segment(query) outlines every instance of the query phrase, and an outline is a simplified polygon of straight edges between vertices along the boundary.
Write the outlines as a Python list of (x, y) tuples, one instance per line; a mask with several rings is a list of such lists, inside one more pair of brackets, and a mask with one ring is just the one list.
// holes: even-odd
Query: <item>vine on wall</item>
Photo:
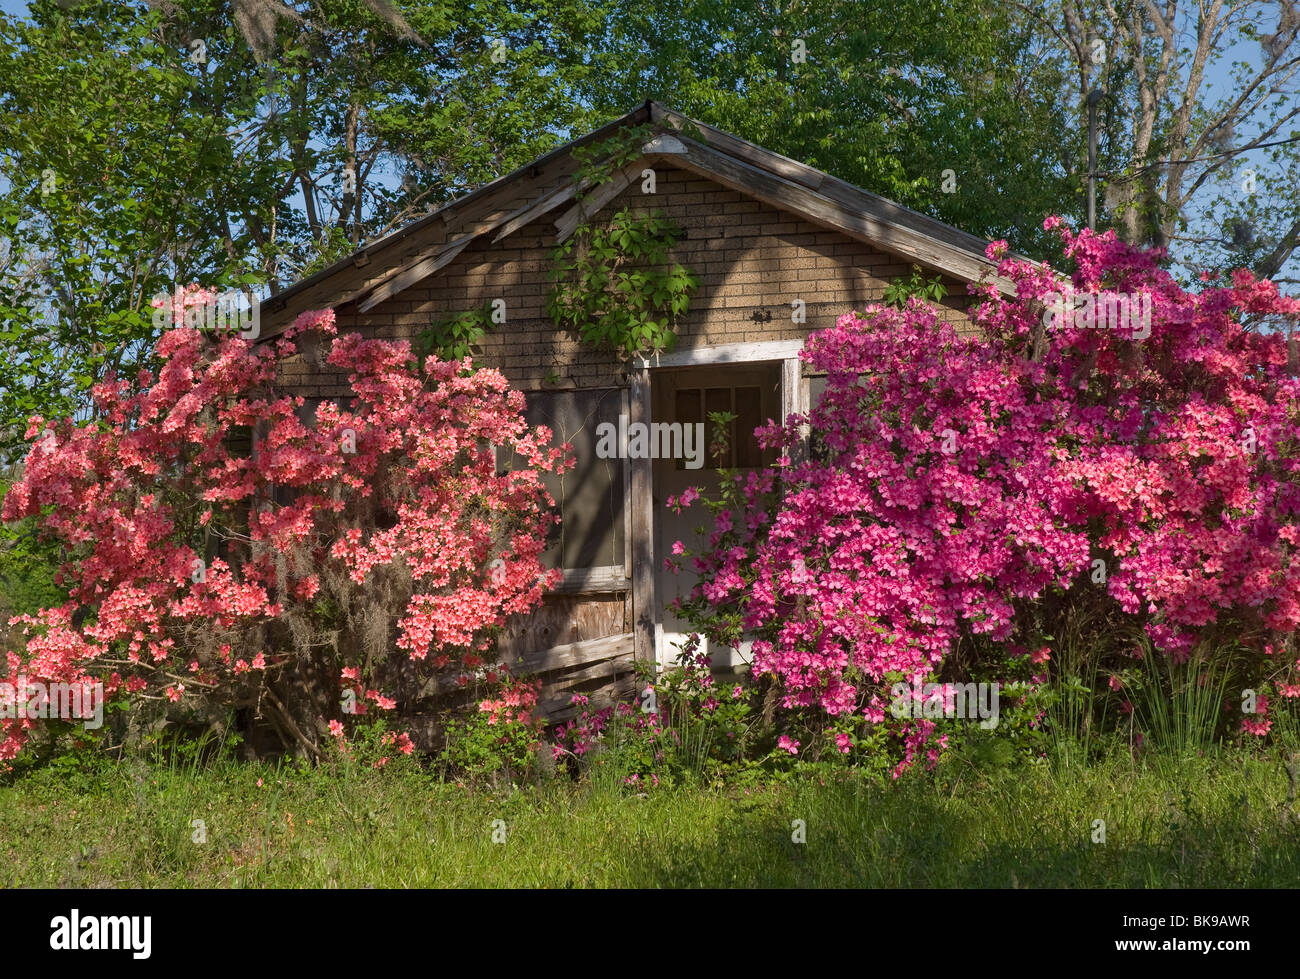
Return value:
[[(676, 322), (689, 308), (691, 293), (699, 286), (695, 273), (671, 259), (671, 250), (681, 237), (681, 230), (658, 210), (638, 215), (625, 206), (604, 223), (580, 223), (571, 237), (552, 250), (551, 286), (547, 296), (547, 312), (558, 326), (576, 332), (581, 339), (630, 358), (671, 350), (676, 342)], [(624, 129), (611, 139), (573, 151), (580, 164), (574, 179), (590, 191), (613, 178), (615, 172), (637, 158), (654, 127), (646, 125)]]
[(947, 293), (947, 288), (943, 285), (941, 276), (936, 276), (932, 279), (927, 279), (921, 266), (913, 264), (911, 279), (896, 278), (883, 290), (883, 304), (900, 308), (906, 307), (909, 300), (914, 297), (935, 304), (941, 303)]
[(488, 303), (482, 307), (461, 312), (435, 321), (416, 337), (416, 349), (422, 357), (435, 353), (441, 359), (462, 359), (475, 353), (477, 345), (485, 333), (494, 324), (492, 304)]

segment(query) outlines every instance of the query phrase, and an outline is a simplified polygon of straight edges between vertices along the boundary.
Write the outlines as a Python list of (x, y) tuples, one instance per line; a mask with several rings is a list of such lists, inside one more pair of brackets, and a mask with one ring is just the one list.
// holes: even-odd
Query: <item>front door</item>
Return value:
[[(782, 420), (781, 361), (735, 365), (656, 369), (651, 372), (651, 422), (703, 426), (702, 466), (690, 469), (686, 458), (657, 458), (653, 464), (654, 551), (656, 566), (656, 652), (660, 665), (673, 665), (692, 628), (668, 607), (677, 596), (685, 600), (698, 579), (688, 559), (679, 575), (664, 569), (664, 562), (680, 539), (688, 550), (697, 552), (707, 545), (707, 534), (712, 528), (712, 513), (698, 503), (677, 514), (666, 505), (666, 500), (694, 486), (705, 496), (715, 496), (719, 486), (718, 468), (749, 469), (773, 463), (775, 451), (762, 452), (752, 432), (768, 420)], [(709, 454), (712, 428), (708, 416), (718, 411), (734, 414), (726, 452), (720, 457)], [(737, 649), (715, 646), (708, 649), (714, 668), (733, 668), (749, 663), (749, 642)], [(707, 528), (704, 536), (695, 532), (700, 526)]]

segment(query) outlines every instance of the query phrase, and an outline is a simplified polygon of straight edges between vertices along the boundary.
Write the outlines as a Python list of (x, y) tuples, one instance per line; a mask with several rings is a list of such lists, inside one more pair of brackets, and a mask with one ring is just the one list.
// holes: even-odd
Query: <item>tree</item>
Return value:
[[(497, 629), (507, 616), (535, 606), (553, 575), (540, 563), (547, 529), (556, 519), (540, 476), (567, 466), (563, 450), (546, 448), (551, 433), (524, 425), (522, 399), (496, 370), (472, 370), (469, 361), (414, 360), (408, 343), (347, 336), (333, 341), (333, 313), (305, 313), (275, 345), (256, 348), (246, 340), (181, 326), (167, 331), (158, 343), (159, 372), (142, 371), (131, 381), (111, 375), (93, 387), (99, 424), (33, 419), (26, 433), (32, 444), (21, 475), (4, 498), (5, 521), (29, 520), (68, 551), (60, 576), (70, 600), (23, 617), (26, 646), (9, 652), (7, 677), (52, 683), (103, 682), (106, 695), (128, 698), (137, 724), (173, 704), (213, 718), (234, 707), (270, 719), (286, 747), (314, 757), (338, 716), (415, 701), (487, 673)], [(350, 407), (325, 401), (310, 418), (301, 399), (276, 392), (276, 368), (301, 342), (325, 349), (326, 363), (352, 379)], [(31, 718), (8, 720), (0, 757), (12, 760), (29, 738)], [(210, 290), (180, 293), (172, 309), (178, 322), (215, 301)], [(251, 454), (240, 445), (257, 432)], [(515, 463), (498, 470), (499, 453)]]
[(133, 374), (158, 338), (149, 313), (152, 299), (190, 282), (270, 293), (553, 147), (581, 111), (571, 96), (573, 80), (587, 71), (582, 40), (600, 16), (597, 0), (554, 0), (522, 10), (508, 3), (411, 4), (400, 14), (386, 1), (282, 4), (275, 0), (183, 0), (154, 3), (33, 1), (26, 19), (0, 13), (0, 112), (8, 122), (0, 134), (0, 345), (0, 459), (17, 449), (26, 416), (90, 410), (86, 391), (109, 370)]
[(1056, 39), (1052, 56), (1068, 65), (1068, 84), (1059, 95), (1063, 105), (1074, 104), (1076, 125), (1084, 121), (1087, 95), (1095, 87), (1105, 92), (1101, 165), (1108, 220), (1126, 241), (1166, 247), (1186, 265), (1251, 267), (1262, 278), (1278, 278), (1300, 243), (1300, 198), (1295, 193), (1300, 154), (1300, 16), (1294, 1), (1181, 4), (1176, 0), (1062, 0), (1046, 5), (1016, 4), (1033, 16), (1044, 36)]
[[(189, 59), (167, 48), (155, 34), (156, 20), (125, 4), (83, 3), (72, 11), (39, 1), (32, 6), (32, 22), (0, 17), (0, 112), (7, 121), (0, 143), (0, 218), (5, 230), (0, 269), (0, 459), (21, 440), (22, 420), (33, 413), (63, 414), (85, 409), (85, 391), (108, 370), (133, 370), (153, 339), (148, 309), (150, 298), (176, 281), (219, 280), (223, 272), (237, 270), (248, 239), (228, 221), (228, 208), (238, 214), (266, 188), (270, 175), (239, 166), (238, 133), (196, 100)], [(228, 98), (231, 114), (251, 110), (254, 93)]]
[(1087, 143), (1056, 97), (1064, 81), (1060, 61), (1043, 57), (1046, 42), (1029, 18), (974, 2), (918, 0), (903, 6), (833, 0), (829, 3), (696, 0), (673, 6), (619, 0), (593, 49), (597, 69), (585, 79), (585, 96), (603, 118), (650, 96), (679, 111), (981, 236), (1008, 238), (1016, 249), (1038, 255), (1057, 246), (1031, 215), (1061, 212), (1082, 217), (1084, 200), (1074, 166)]

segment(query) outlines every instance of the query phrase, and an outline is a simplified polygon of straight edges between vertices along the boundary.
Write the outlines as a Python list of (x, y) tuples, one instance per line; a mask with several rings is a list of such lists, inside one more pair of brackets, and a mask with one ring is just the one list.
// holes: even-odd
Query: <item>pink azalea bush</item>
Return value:
[[(332, 734), (330, 726), (372, 709), (391, 711), (435, 680), (443, 692), (481, 680), (492, 665), (495, 633), (509, 615), (534, 608), (553, 575), (540, 563), (547, 531), (558, 518), (540, 477), (571, 464), (564, 449), (547, 448), (551, 433), (525, 425), (523, 396), (496, 370), (473, 370), (469, 361), (417, 360), (407, 342), (336, 335), (332, 311), (305, 313), (278, 339), (258, 347), (234, 334), (216, 337), (191, 328), (171, 329), (157, 343), (158, 372), (108, 378), (93, 387), (94, 423), (31, 418), (24, 470), (3, 501), (3, 520), (35, 519), (42, 533), (62, 542), (69, 559), (60, 574), (70, 601), (21, 619), (26, 644), (6, 652), (7, 675), (51, 682), (100, 681), (109, 697), (127, 697), (134, 706), (237, 707), (270, 719), (284, 740), (309, 755)], [(326, 400), (309, 416), (302, 399), (277, 390), (278, 372), (305, 339), (325, 350), (327, 368), (346, 374), (352, 395), (346, 404)], [(17, 717), (4, 723), (0, 759), (13, 759), (28, 740), (34, 721)], [(177, 312), (213, 301), (212, 294), (192, 288), (174, 297)], [(404, 753), (410, 740), (394, 733), (392, 748)], [(499, 469), (498, 452), (514, 458), (513, 468)]]
[[(989, 246), (989, 256), (1017, 290), (1009, 299), (988, 285), (971, 313), (980, 335), (961, 336), (928, 305), (914, 300), (903, 309), (872, 306), (811, 337), (801, 357), (828, 381), (824, 397), (809, 415), (759, 430), (764, 443), (790, 449), (807, 423), (825, 449), (815, 457), (737, 474), (711, 506), (715, 519), (694, 565), (701, 578), (684, 610), (709, 634), (728, 644), (753, 636), (754, 670), (778, 679), (786, 708), (820, 712), (841, 749), (887, 724), (904, 745), (902, 769), (919, 756), (932, 734), (924, 722), (889, 717), (889, 683), (933, 677), (950, 668), (958, 647), (990, 660), (1033, 648), (1049, 659), (1052, 630), (1072, 604), (1104, 602), (1176, 663), (1227, 638), (1248, 649), (1293, 692), (1300, 607), (1300, 387), (1294, 343), (1275, 331), (1246, 328), (1246, 322), (1294, 323), (1300, 303), (1243, 271), (1193, 294), (1156, 265), (1163, 255), (1129, 248), (1109, 233), (1073, 233), (1051, 218), (1076, 269), (1071, 277), (1007, 257), (1004, 242)], [(1148, 296), (1151, 322), (1111, 321), (1058, 303), (1069, 282), (1079, 294)], [(694, 492), (670, 505), (690, 505)]]
[(495, 695), (478, 701), (475, 709), (448, 722), (442, 759), (459, 774), (477, 776), (503, 774), (512, 777), (521, 777), (536, 771), (545, 719), (537, 707), (542, 684), (540, 680), (523, 680), (495, 670), (487, 678), (496, 688)]

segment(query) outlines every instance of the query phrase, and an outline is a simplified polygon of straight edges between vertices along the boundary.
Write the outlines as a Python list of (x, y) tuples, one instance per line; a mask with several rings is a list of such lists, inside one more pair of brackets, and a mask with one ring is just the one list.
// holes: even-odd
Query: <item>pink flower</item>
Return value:
[(329, 721), (330, 733), (335, 737), (340, 739), (344, 737), (344, 728), (341, 722), (335, 719)]
[(792, 755), (797, 754), (800, 745), (799, 741), (790, 739), (787, 735), (781, 735), (778, 740), (778, 747), (788, 752)]

